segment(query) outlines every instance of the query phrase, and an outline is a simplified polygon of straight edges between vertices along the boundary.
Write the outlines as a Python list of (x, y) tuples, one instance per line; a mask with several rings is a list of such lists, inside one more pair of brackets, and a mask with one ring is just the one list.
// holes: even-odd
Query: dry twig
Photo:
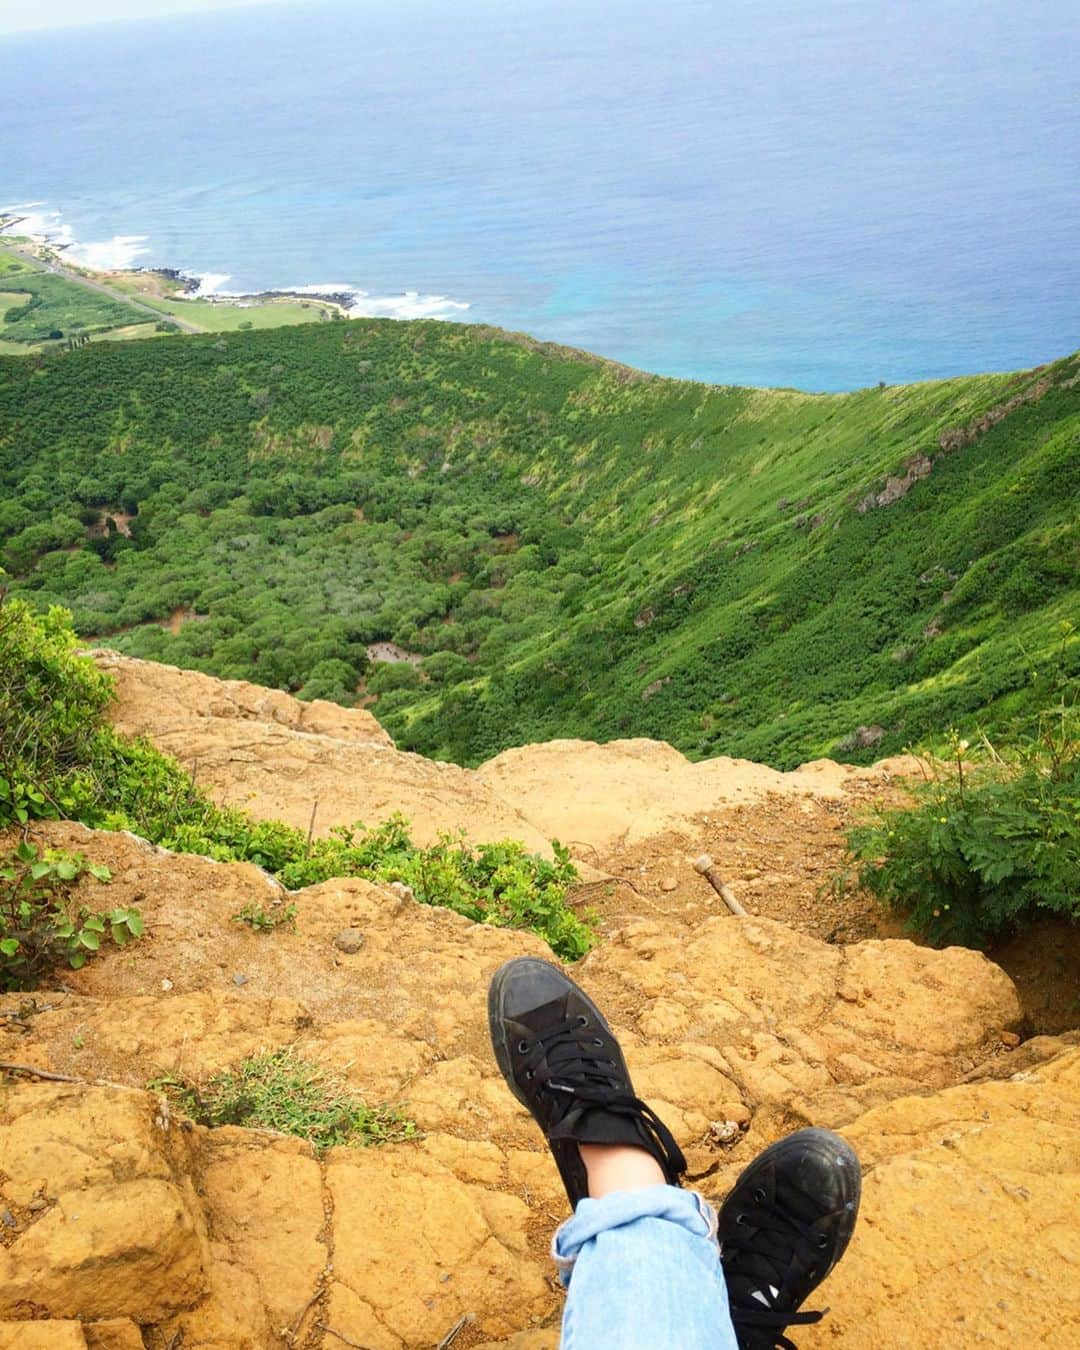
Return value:
[(370, 1350), (370, 1347), (363, 1346), (326, 1324), (317, 1321), (314, 1326), (326, 1333), (337, 1338), (347, 1345), (354, 1348), (354, 1350)]
[(469, 1323), (472, 1319), (472, 1314), (464, 1314), (454, 1325), (446, 1335), (438, 1344), (435, 1350), (447, 1350), (451, 1345), (465, 1325)]
[(44, 1080), (65, 1083), (76, 1084), (85, 1083), (87, 1080), (53, 1072), (30, 1066), (0, 1062), (0, 1072), (31, 1075)]

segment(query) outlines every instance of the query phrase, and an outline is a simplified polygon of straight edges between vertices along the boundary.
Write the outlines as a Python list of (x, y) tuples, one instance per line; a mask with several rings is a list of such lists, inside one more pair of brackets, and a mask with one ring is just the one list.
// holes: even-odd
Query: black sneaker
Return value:
[(794, 1344), (782, 1334), (787, 1326), (819, 1322), (824, 1312), (799, 1312), (800, 1305), (828, 1274), (846, 1249), (856, 1222), (861, 1188), (860, 1164), (851, 1147), (838, 1136), (824, 1129), (803, 1129), (769, 1147), (743, 1171), (721, 1209), (718, 1233), (731, 1313), (740, 1350), (795, 1350)]
[(652, 1110), (636, 1096), (620, 1047), (596, 1006), (580, 988), (552, 964), (535, 958), (519, 958), (505, 963), (493, 977), (489, 991), (489, 1020), (495, 1058), (513, 1094), (531, 1113), (548, 1140), (572, 1207), (588, 1194), (587, 1173), (578, 1147), (581, 1143), (627, 1145), (643, 1148), (660, 1164), (668, 1184), (678, 1185), (677, 1176), (686, 1169), (686, 1162), (672, 1135)]

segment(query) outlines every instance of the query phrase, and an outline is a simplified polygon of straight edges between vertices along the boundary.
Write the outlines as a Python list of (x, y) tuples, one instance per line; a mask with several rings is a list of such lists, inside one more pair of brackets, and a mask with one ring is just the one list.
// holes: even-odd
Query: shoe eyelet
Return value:
[(766, 1201), (766, 1193), (764, 1189), (759, 1187), (753, 1191), (753, 1198), (755, 1203), (762, 1204)]
[(525, 1076), (527, 1080), (533, 1080), (534, 1076), (533, 1071), (527, 1071)]
[(593, 1042), (594, 1046), (601, 1048), (603, 1047), (603, 1040), (599, 1038), (594, 1038)]
[(735, 1218), (735, 1223), (738, 1225), (746, 1225), (746, 1216), (743, 1214), (737, 1214)]
[(819, 1249), (825, 1249), (828, 1244), (828, 1235), (824, 1233), (817, 1234), (816, 1244)]
[(528, 1051), (528, 1043), (523, 1039), (518, 1042), (517, 1050), (521, 1054), (526, 1054)]
[(579, 1015), (576, 1020), (579, 1025), (584, 1026), (588, 1026), (588, 1020), (587, 1016), (583, 1015)]

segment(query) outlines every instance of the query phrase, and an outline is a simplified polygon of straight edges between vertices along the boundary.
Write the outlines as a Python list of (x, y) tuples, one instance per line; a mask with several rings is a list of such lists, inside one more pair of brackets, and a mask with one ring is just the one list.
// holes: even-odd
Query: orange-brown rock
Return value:
[[(459, 1345), (555, 1350), (562, 1297), (549, 1280), (546, 1243), (567, 1202), (536, 1128), (502, 1084), (487, 1043), (485, 992), (492, 972), (510, 956), (547, 952), (534, 935), (486, 928), (361, 880), (335, 880), (289, 895), (257, 868), (173, 855), (128, 836), (54, 823), (36, 828), (38, 842), (81, 852), (112, 869), (112, 883), (79, 882), (86, 905), (138, 904), (148, 935), (124, 950), (111, 949), (33, 995), (0, 995), (0, 1062), (73, 1077), (75, 1083), (37, 1081), (18, 1070), (0, 1077), (0, 1350), (326, 1350), (350, 1342), (376, 1350), (429, 1350), (463, 1319)], [(786, 776), (742, 764), (693, 765), (651, 741), (599, 747), (567, 742), (506, 753), (475, 774), (400, 755), (361, 716), (108, 656), (121, 684), (120, 720), (191, 760), (216, 793), (306, 826), (313, 796), (323, 794), (341, 819), (427, 811), (428, 827), (467, 825), (477, 838), (515, 834), (531, 845), (563, 832), (607, 868), (634, 857), (633, 885), (605, 895), (603, 942), (574, 972), (610, 1015), (642, 1092), (671, 1124), (702, 1190), (716, 1201), (758, 1148), (807, 1121), (842, 1129), (866, 1165), (863, 1217), (849, 1252), (814, 1302), (833, 1308), (820, 1327), (799, 1330), (800, 1345), (850, 1348), (1068, 1344), (1080, 1337), (1077, 1224), (1080, 1207), (1080, 1050), (1075, 1033), (1027, 1039), (1015, 986), (981, 954), (876, 938), (841, 946), (760, 914), (734, 920), (684, 896), (683, 845), (726, 800), (741, 832), (727, 859), (743, 888), (782, 884), (781, 862), (749, 856), (811, 817), (824, 836), (847, 797), (885, 786), (895, 766), (853, 772), (823, 763)], [(336, 1075), (370, 1102), (392, 1102), (421, 1127), (417, 1139), (376, 1148), (335, 1148), (323, 1157), (295, 1138), (231, 1126), (210, 1131), (185, 1119), (154, 1084), (179, 1076), (197, 1083), (251, 1055), (288, 1046)], [(255, 933), (233, 918), (245, 904), (276, 906), (296, 904), (296, 928)], [(797, 864), (817, 886), (811, 853)]]

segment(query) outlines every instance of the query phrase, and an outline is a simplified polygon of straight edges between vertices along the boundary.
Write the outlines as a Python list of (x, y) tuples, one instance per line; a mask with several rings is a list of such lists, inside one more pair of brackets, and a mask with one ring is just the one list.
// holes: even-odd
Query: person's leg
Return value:
[(721, 1209), (717, 1247), (717, 1219), (707, 1202), (677, 1184), (687, 1165), (677, 1143), (655, 1113), (636, 1097), (620, 1048), (595, 1004), (555, 966), (530, 957), (504, 964), (489, 989), (489, 1020), (495, 1057), (513, 1094), (528, 1108), (547, 1138), (575, 1213), (556, 1233), (552, 1249), (567, 1291), (562, 1350), (765, 1350), (793, 1344), (781, 1334), (786, 1326), (817, 1321), (822, 1314), (799, 1312), (800, 1306), (842, 1255), (853, 1231), (859, 1202), (860, 1166), (848, 1144), (826, 1130), (803, 1130), (769, 1147), (743, 1172)]
[(619, 1046), (594, 1003), (553, 964), (524, 957), (499, 969), (489, 993), (489, 1017), (496, 1058), (514, 1095), (530, 1110), (547, 1137), (575, 1213), (554, 1236), (553, 1252), (568, 1293), (563, 1325), (563, 1350), (736, 1350), (716, 1241), (716, 1215), (700, 1197), (677, 1187), (686, 1163), (670, 1131), (636, 1095)]
[(608, 1192), (603, 1198), (581, 1200), (573, 1216), (557, 1230), (551, 1249), (567, 1291), (560, 1350), (736, 1350), (737, 1343), (730, 1316), (716, 1238), (716, 1214), (696, 1193), (663, 1184), (639, 1189)]

